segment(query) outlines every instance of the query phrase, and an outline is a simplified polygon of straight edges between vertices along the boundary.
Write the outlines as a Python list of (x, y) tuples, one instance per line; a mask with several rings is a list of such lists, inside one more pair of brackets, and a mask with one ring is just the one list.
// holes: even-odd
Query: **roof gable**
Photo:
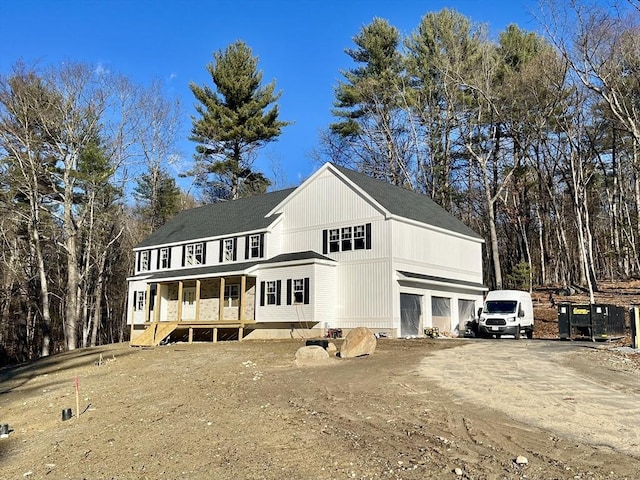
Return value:
[(391, 214), (474, 238), (481, 239), (482, 237), (427, 196), (373, 178), (361, 173), (338, 166), (332, 165), (337, 171), (362, 190)]
[(207, 205), (183, 211), (179, 213), (155, 232), (138, 244), (138, 248), (203, 239), (265, 229), (274, 222), (275, 217), (267, 218), (266, 214), (276, 205), (294, 191), (294, 189), (286, 189), (261, 195)]

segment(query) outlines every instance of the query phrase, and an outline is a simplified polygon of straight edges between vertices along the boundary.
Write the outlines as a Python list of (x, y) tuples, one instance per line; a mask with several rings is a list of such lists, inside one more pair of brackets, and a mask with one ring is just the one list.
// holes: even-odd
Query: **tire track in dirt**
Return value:
[(477, 408), (501, 411), (513, 419), (595, 446), (603, 446), (640, 459), (640, 393), (637, 387), (640, 379), (632, 373), (625, 377), (627, 383), (612, 384), (606, 379), (607, 371), (593, 372), (588, 376), (569, 366), (568, 355), (572, 361), (580, 360), (575, 346), (541, 341), (474, 341), (452, 350), (437, 350), (421, 362), (420, 375), (436, 382), (459, 398), (474, 404)]

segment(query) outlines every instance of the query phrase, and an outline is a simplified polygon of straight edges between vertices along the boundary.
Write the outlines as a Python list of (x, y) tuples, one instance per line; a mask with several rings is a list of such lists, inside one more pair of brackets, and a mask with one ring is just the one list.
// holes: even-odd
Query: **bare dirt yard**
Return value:
[[(640, 479), (640, 364), (637, 354), (610, 344), (548, 340), (439, 339), (380, 339), (374, 355), (352, 359), (332, 359), (324, 365), (296, 368), (293, 356), (304, 340), (172, 344), (144, 350), (118, 345), (79, 350), (0, 371), (0, 424), (9, 424), (9, 437), (0, 439), (0, 479), (446, 479)], [(74, 378), (79, 380), (80, 417), (62, 421), (60, 412), (69, 407), (76, 413)], [(518, 456), (526, 457), (526, 464), (515, 463)]]

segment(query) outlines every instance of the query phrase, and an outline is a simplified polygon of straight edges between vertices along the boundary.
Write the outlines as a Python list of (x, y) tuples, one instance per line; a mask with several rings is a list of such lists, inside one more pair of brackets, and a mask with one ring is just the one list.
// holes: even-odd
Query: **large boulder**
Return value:
[(350, 358), (373, 354), (375, 350), (377, 342), (375, 335), (367, 327), (357, 327), (349, 332), (341, 346), (340, 351), (340, 358)]
[(302, 346), (298, 349), (295, 355), (295, 362), (296, 366), (307, 366), (327, 363), (330, 359), (328, 352), (321, 346), (318, 345)]

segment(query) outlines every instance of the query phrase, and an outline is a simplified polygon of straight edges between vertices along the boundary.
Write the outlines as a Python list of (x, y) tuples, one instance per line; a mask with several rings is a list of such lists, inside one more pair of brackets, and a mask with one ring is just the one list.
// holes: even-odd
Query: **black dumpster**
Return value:
[(625, 317), (624, 308), (613, 305), (603, 304), (574, 304), (564, 303), (558, 305), (558, 319), (559, 337), (562, 339), (574, 339), (609, 340), (622, 337), (625, 333)]

